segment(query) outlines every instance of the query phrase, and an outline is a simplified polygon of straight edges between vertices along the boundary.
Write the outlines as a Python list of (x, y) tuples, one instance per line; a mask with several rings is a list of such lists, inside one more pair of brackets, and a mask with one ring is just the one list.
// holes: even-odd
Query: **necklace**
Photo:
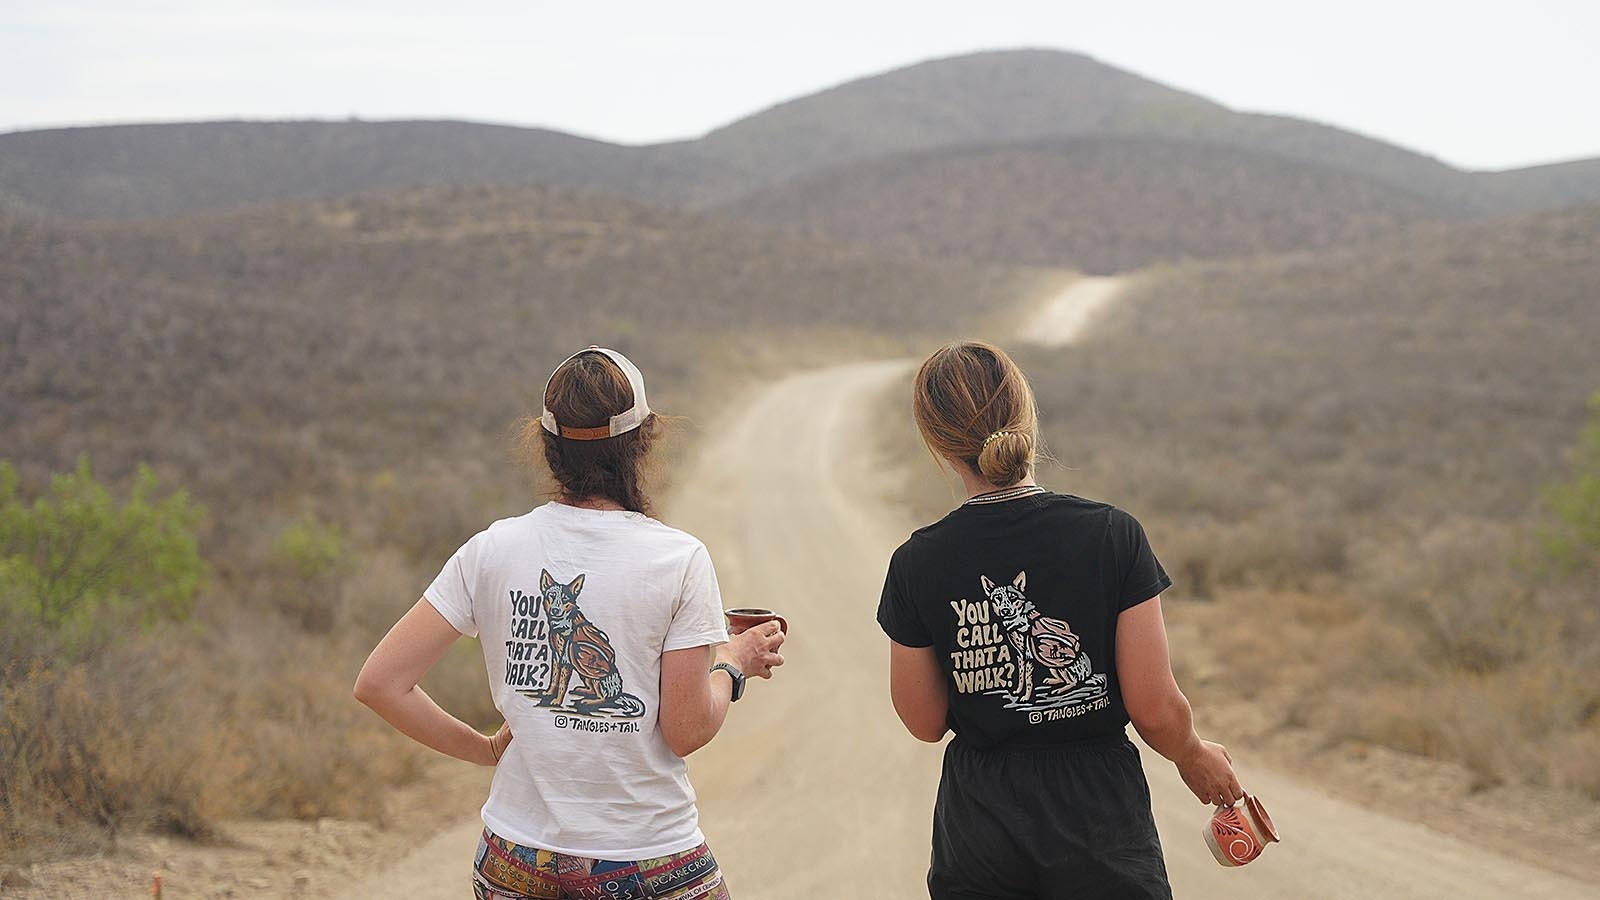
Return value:
[(976, 495), (965, 501), (962, 505), (979, 505), (997, 503), (1045, 492), (1045, 489), (1038, 485), (1029, 484), (988, 492)]

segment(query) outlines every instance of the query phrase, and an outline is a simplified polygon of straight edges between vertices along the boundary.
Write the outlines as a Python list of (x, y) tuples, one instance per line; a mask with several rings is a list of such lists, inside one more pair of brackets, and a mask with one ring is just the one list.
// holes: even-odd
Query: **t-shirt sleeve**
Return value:
[(1107, 540), (1113, 568), (1112, 584), (1116, 591), (1116, 607), (1119, 612), (1140, 604), (1158, 595), (1171, 586), (1172, 582), (1155, 555), (1139, 522), (1129, 513), (1113, 507), (1108, 522)]
[(479, 572), (479, 560), (485, 535), (481, 532), (463, 545), (446, 563), (438, 575), (424, 592), (424, 598), (463, 636), (476, 637), (479, 631), (473, 608), (473, 595)]
[(934, 644), (926, 624), (918, 613), (906, 585), (906, 566), (903, 546), (891, 556), (877, 613), (877, 621), (884, 633), (893, 641), (906, 647), (927, 647)]
[(686, 567), (681, 590), (663, 646), (664, 652), (723, 643), (728, 640), (719, 586), (709, 554), (702, 544), (695, 548)]

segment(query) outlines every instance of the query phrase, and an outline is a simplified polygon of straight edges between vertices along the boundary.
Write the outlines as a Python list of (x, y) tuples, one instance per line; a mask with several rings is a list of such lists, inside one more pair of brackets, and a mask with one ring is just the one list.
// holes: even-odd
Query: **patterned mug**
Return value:
[(1203, 831), (1207, 845), (1219, 863), (1224, 866), (1235, 867), (1245, 865), (1260, 856), (1267, 843), (1280, 841), (1280, 837), (1271, 819), (1258, 799), (1247, 794), (1241, 804), (1217, 807)]
[(728, 621), (730, 633), (737, 634), (757, 625), (771, 621), (777, 621), (781, 631), (787, 634), (788, 624), (786, 619), (772, 610), (761, 608), (738, 608), (724, 611)]

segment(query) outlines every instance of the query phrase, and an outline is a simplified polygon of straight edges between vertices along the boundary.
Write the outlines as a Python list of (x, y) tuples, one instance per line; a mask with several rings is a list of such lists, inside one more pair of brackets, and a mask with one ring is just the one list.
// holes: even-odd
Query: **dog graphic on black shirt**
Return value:
[(997, 585), (986, 576), (981, 576), (982, 587), (999, 619), (1016, 662), (1014, 681), (1009, 693), (1015, 705), (1022, 706), (1035, 700), (1034, 668), (1036, 662), (1047, 670), (1046, 683), (1064, 692), (1092, 679), (1092, 663), (1087, 653), (1082, 651), (1080, 639), (1065, 620), (1043, 616), (1025, 596), (1026, 574), (1024, 570), (1008, 585)]

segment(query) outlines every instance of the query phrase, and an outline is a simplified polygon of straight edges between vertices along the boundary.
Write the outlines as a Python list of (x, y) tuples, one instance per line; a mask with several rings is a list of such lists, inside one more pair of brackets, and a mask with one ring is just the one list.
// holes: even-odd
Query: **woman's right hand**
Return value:
[(784, 659), (779, 650), (786, 637), (776, 621), (760, 624), (730, 637), (729, 641), (718, 648), (717, 655), (718, 662), (730, 662), (748, 677), (771, 678), (773, 668), (783, 665)]
[(1233, 769), (1231, 757), (1223, 745), (1213, 742), (1200, 740), (1195, 751), (1175, 762), (1183, 781), (1202, 803), (1223, 806), (1229, 806), (1244, 796)]

